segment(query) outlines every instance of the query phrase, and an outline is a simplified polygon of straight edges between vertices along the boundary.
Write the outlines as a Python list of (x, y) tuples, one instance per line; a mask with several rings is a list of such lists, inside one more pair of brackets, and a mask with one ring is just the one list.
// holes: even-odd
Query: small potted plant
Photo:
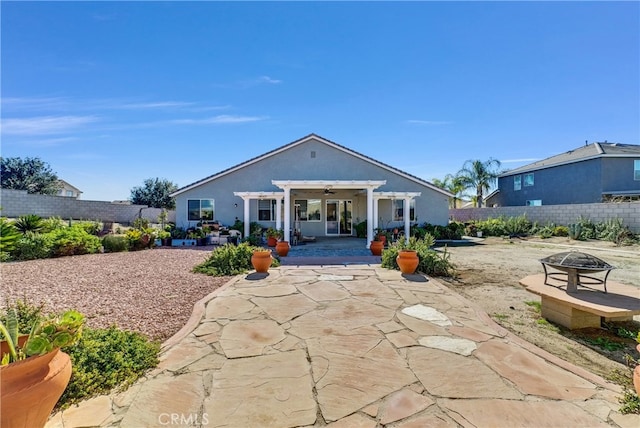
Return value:
[(6, 323), (0, 322), (0, 331), (3, 340), (0, 344), (1, 361), (0, 366), (0, 427), (24, 426), (43, 427), (56, 403), (64, 391), (70, 379), (72, 370), (70, 357), (59, 348), (73, 344), (80, 338), (85, 317), (77, 311), (67, 311), (61, 315), (37, 320), (32, 327), (29, 335), (18, 336), (18, 318), (14, 308), (8, 308)]
[(269, 228), (268, 228), (266, 232), (267, 240), (267, 245), (270, 247), (275, 247), (277, 243), (278, 240), (281, 239), (282, 235), (281, 231), (277, 229), (271, 227)]
[(375, 237), (374, 235), (374, 239), (370, 244), (370, 250), (373, 256), (381, 256), (384, 248), (384, 242), (380, 240), (380, 236), (376, 235)]

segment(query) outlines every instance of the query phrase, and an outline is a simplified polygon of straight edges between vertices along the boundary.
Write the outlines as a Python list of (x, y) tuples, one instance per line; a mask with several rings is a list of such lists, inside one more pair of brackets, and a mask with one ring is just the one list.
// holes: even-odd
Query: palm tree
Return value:
[(484, 162), (477, 160), (467, 160), (457, 175), (466, 189), (472, 188), (475, 189), (477, 198), (476, 207), (482, 207), (483, 202), (483, 196), (484, 192), (489, 190), (495, 184), (500, 173), (498, 169), (501, 165), (501, 161), (491, 158)]
[(443, 180), (435, 179), (432, 180), (433, 184), (438, 187), (446, 190), (454, 195), (449, 201), (449, 208), (457, 208), (457, 202), (461, 195), (461, 192), (465, 190), (465, 186), (460, 178), (451, 174), (447, 174)]

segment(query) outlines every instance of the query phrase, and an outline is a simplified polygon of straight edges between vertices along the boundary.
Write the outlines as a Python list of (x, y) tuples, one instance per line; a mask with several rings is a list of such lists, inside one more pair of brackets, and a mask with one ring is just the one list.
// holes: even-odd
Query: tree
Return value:
[(496, 184), (497, 178), (500, 173), (498, 169), (501, 164), (499, 160), (491, 158), (484, 162), (477, 160), (467, 160), (457, 175), (466, 189), (470, 188), (475, 189), (477, 200), (475, 206), (482, 208), (484, 191), (488, 192), (491, 187)]
[(447, 174), (444, 178), (444, 180), (434, 179), (432, 180), (434, 185), (445, 190), (446, 190), (454, 195), (449, 202), (450, 208), (456, 208), (458, 199), (461, 197), (461, 193), (465, 190), (465, 186), (462, 181), (460, 177), (451, 174)]
[(144, 181), (143, 186), (135, 187), (131, 190), (131, 195), (130, 199), (133, 204), (147, 205), (156, 208), (175, 209), (175, 200), (169, 196), (170, 194), (177, 190), (178, 186), (172, 182), (165, 179), (153, 178), (149, 178)]
[(55, 195), (62, 187), (56, 174), (51, 169), (48, 163), (44, 162), (39, 158), (30, 158), (28, 157), (23, 159), (18, 157), (9, 158), (0, 158), (0, 186), (5, 189), (24, 190), (32, 194), (38, 194)]

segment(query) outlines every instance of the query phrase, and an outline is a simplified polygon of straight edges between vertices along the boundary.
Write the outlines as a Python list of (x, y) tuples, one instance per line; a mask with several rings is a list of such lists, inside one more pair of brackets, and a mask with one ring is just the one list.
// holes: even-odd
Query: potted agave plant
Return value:
[(84, 318), (79, 312), (71, 310), (60, 315), (38, 320), (34, 324), (29, 335), (18, 336), (18, 318), (14, 308), (8, 308), (6, 323), (0, 322), (0, 331), (3, 340), (0, 344), (1, 363), (0, 368), (0, 427), (43, 427), (55, 405), (65, 389), (70, 379), (72, 370), (70, 357), (59, 348), (75, 343), (81, 335)]

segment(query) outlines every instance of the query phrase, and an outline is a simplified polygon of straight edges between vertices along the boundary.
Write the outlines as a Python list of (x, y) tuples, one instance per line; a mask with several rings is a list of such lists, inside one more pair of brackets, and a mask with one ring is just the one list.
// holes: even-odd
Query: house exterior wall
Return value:
[(636, 158), (629, 157), (625, 158), (602, 158), (602, 183), (601, 187), (603, 193), (610, 192), (633, 191), (638, 192), (640, 189), (640, 180), (634, 180), (634, 160), (640, 160), (640, 155)]
[[(579, 204), (601, 202), (603, 186), (601, 177), (603, 177), (602, 158), (598, 158), (564, 165), (531, 171), (534, 175), (534, 186), (525, 186), (524, 177), (528, 172), (500, 177), (497, 184), (500, 191), (493, 202), (500, 206), (527, 206), (527, 201), (542, 200), (542, 205)], [(521, 177), (521, 190), (514, 190), (514, 179), (516, 175)], [(630, 174), (633, 179), (633, 161)]]
[[(243, 220), (243, 200), (232, 193), (250, 191), (281, 192), (279, 188), (272, 184), (272, 180), (387, 180), (386, 184), (375, 191), (388, 191), (421, 192), (422, 196), (416, 199), (416, 212), (420, 222), (429, 222), (433, 224), (446, 224), (448, 220), (448, 203), (447, 196), (426, 186), (394, 173), (315, 139), (310, 139), (302, 143), (289, 147), (280, 152), (176, 195), (176, 219), (178, 227), (188, 228), (197, 225), (195, 221), (187, 221), (187, 199), (214, 199), (214, 218), (223, 224), (233, 224), (236, 218)], [(326, 199), (350, 199), (353, 204), (353, 225), (367, 218), (366, 192), (355, 189), (336, 189), (334, 194), (324, 195), (322, 189), (291, 190), (291, 222), (295, 221), (293, 207), (295, 199), (322, 199), (321, 222), (305, 222), (302, 228), (303, 234), (324, 235)], [(381, 200), (379, 207), (379, 215), (383, 221), (379, 226), (385, 226), (390, 219), (391, 205), (389, 201)], [(250, 221), (257, 221), (257, 200), (252, 200), (250, 204)], [(274, 222), (260, 221), (264, 227), (275, 226)]]

